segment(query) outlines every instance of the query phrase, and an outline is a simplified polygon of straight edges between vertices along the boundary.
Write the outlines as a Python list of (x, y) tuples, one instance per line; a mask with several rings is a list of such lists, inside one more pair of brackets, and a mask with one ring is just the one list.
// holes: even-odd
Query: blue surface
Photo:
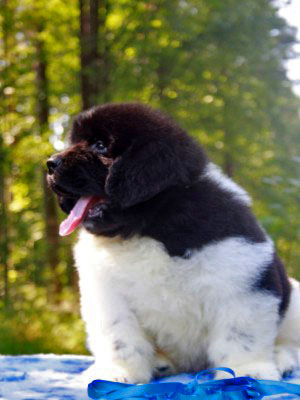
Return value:
[[(90, 366), (93, 361), (92, 357), (80, 356), (59, 356), (50, 354), (48, 355), (20, 356), (0, 356), (0, 400), (42, 400), (46, 399), (57, 400), (88, 400), (86, 384), (81, 380), (81, 372)], [(300, 368), (284, 380), (292, 383), (300, 384)], [(178, 381), (186, 383), (191, 379), (187, 374), (165, 379), (163, 381)], [(293, 399), (300, 398), (290, 395), (275, 397), (278, 399)]]

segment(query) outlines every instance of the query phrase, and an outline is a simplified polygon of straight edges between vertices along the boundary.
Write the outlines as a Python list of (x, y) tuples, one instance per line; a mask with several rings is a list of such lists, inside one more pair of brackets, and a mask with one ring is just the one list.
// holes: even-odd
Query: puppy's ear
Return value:
[(186, 158), (194, 158), (182, 151), (181, 150), (179, 155), (174, 143), (163, 142), (158, 140), (147, 143), (131, 145), (127, 151), (121, 156), (116, 159), (110, 169), (110, 172), (106, 180), (105, 190), (109, 197), (122, 208), (126, 208), (147, 200), (153, 197), (168, 187), (178, 185), (188, 185), (198, 176), (199, 166), (197, 161), (191, 164), (190, 169)]

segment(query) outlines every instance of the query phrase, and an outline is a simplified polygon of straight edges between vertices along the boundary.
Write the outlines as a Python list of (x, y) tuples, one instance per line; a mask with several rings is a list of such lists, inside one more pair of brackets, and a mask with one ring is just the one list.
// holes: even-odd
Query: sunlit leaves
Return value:
[[(300, 257), (300, 226), (298, 221), (300, 198), (300, 126), (298, 113), (300, 102), (293, 94), (283, 66), (283, 60), (290, 56), (294, 32), (277, 14), (272, 2), (265, 0), (209, 0), (153, 0), (149, 1), (107, 0), (100, 4), (99, 15), (101, 22), (98, 44), (101, 51), (108, 55), (109, 64), (99, 64), (99, 77), (108, 72), (108, 83), (98, 94), (97, 101), (141, 101), (165, 110), (204, 145), (213, 160), (224, 166), (230, 161), (235, 180), (249, 190), (254, 199), (254, 209), (261, 222), (276, 241), (281, 255), (293, 275), (300, 277), (299, 261)], [(11, 0), (1, 4), (0, 61), (0, 123), (1, 131), (0, 150), (0, 170), (5, 171), (6, 195), (8, 203), (10, 247), (8, 276), (15, 318), (0, 318), (3, 335), (12, 338), (11, 342), (0, 337), (0, 352), (21, 351), (83, 351), (82, 326), (78, 318), (77, 290), (71, 288), (72, 260), (69, 246), (72, 239), (66, 238), (61, 242), (60, 257), (57, 273), (63, 289), (59, 299), (51, 298), (52, 271), (45, 264), (46, 245), (43, 234), (45, 226), (42, 180), (43, 165), (50, 154), (63, 148), (72, 117), (81, 109), (80, 76), (79, 9), (77, 0)], [(36, 90), (37, 41), (42, 41), (46, 55), (50, 113), (48, 127), (39, 127), (37, 115), (37, 100), (41, 94)]]

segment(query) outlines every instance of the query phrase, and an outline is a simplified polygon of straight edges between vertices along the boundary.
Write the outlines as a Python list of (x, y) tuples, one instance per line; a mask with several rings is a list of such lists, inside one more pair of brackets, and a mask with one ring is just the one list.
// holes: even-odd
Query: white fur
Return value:
[(281, 373), (292, 370), (299, 366), (300, 361), (299, 358), (300, 332), (300, 295), (299, 284), (295, 279), (290, 278), (292, 289), (290, 303), (280, 327), (276, 342), (275, 353), (276, 362)]
[[(130, 239), (96, 237), (82, 230), (75, 251), (75, 260), (79, 271), (82, 315), (86, 325), (89, 347), (97, 359), (91, 377), (132, 382), (145, 382), (149, 380), (153, 371), (161, 362), (161, 354), (172, 372), (199, 370), (204, 367), (208, 359), (213, 365), (233, 367), (237, 373), (274, 379), (279, 377), (274, 357), (274, 343), (278, 333), (278, 299), (270, 293), (252, 290), (252, 285), (272, 259), (274, 251), (273, 244), (269, 239), (262, 243), (253, 244), (242, 238), (234, 237), (212, 243), (193, 253), (190, 260), (169, 256), (161, 243), (149, 238), (134, 237)], [(285, 349), (293, 339), (296, 345), (300, 344), (293, 325), (296, 319), (299, 328), (300, 296), (295, 288), (289, 310), (281, 326), (280, 340)], [(290, 336), (286, 336), (286, 329), (290, 331)]]
[(223, 173), (221, 169), (218, 166), (211, 162), (209, 162), (206, 167), (202, 176), (202, 178), (208, 179), (215, 183), (220, 187), (225, 190), (233, 194), (235, 198), (239, 200), (248, 205), (251, 205), (252, 201), (250, 197), (246, 191), (236, 183)]

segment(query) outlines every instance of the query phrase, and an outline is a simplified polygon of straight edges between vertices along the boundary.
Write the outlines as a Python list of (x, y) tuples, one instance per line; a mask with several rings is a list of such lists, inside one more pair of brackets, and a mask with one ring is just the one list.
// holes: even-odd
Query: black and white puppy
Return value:
[(75, 119), (70, 137), (71, 145), (66, 151), (55, 155), (48, 161), (48, 180), (53, 190), (57, 193), (61, 207), (69, 216), (61, 225), (61, 235), (68, 235), (79, 225), (83, 225), (74, 252), (80, 279), (82, 317), (86, 324), (89, 347), (95, 358), (91, 377), (132, 383), (149, 381), (153, 376), (187, 371), (198, 371), (207, 366), (226, 366), (234, 369), (237, 375), (248, 375), (259, 378), (278, 379), (282, 373), (297, 366), (297, 354), (300, 343), (300, 298), (297, 282), (289, 280), (270, 239), (255, 218), (251, 210), (251, 201), (247, 193), (210, 162), (202, 149), (185, 131), (164, 115), (141, 104), (108, 104), (83, 112)]

